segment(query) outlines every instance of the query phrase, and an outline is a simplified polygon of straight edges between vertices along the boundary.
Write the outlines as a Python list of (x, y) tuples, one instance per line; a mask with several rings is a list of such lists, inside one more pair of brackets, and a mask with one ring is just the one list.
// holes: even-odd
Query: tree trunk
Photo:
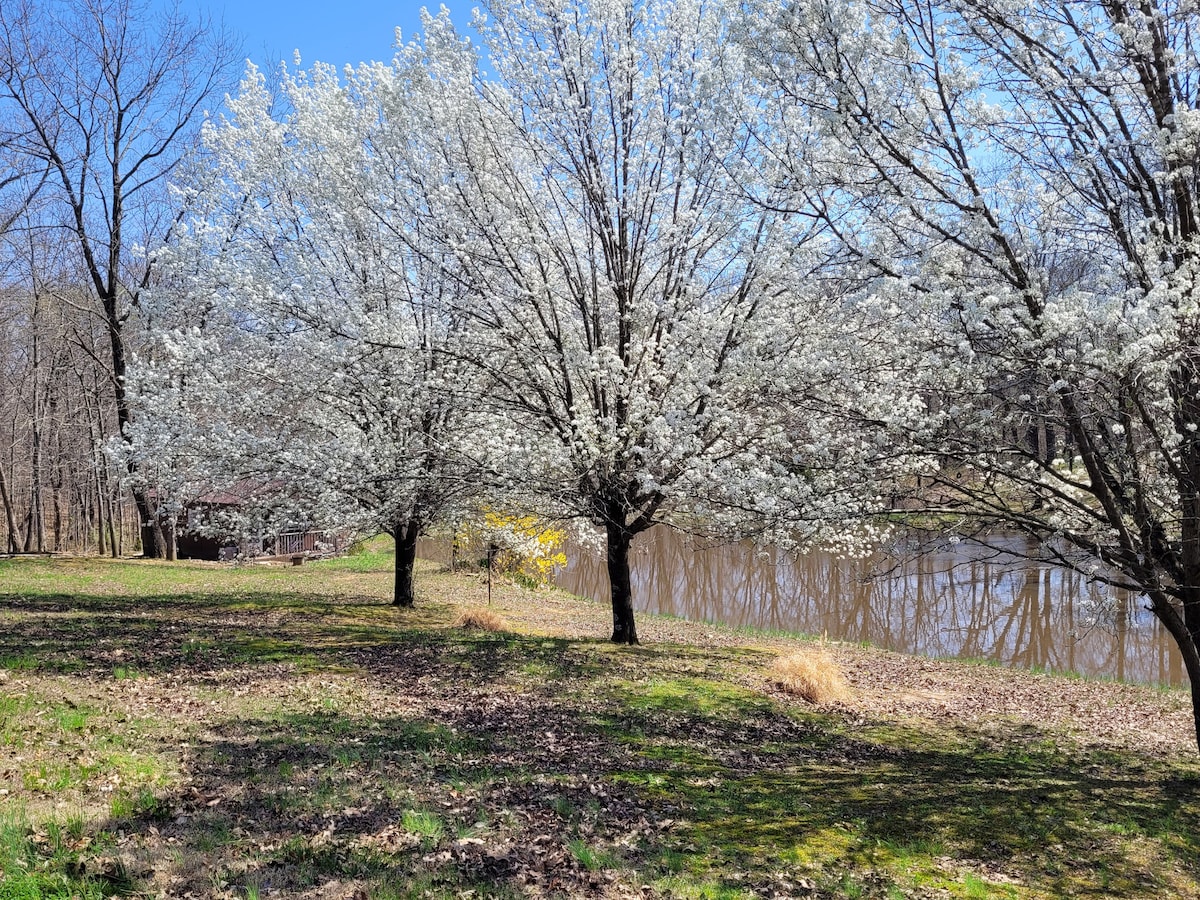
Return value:
[[(106, 552), (105, 530), (104, 499), (101, 483), (99, 459), (93, 466), (93, 486), (95, 493), (95, 522), (96, 526), (98, 555), (104, 556)], [(95, 440), (92, 445), (95, 446)]]
[[(166, 553), (166, 544), (157, 511), (150, 502), (144, 490), (139, 489), (133, 491), (134, 502), (138, 512), (143, 558), (165, 559)], [(130, 471), (135, 473), (136, 469), (131, 463)]]
[(53, 450), (54, 458), (50, 481), (51, 506), (53, 513), (51, 528), (53, 539), (52, 548), (56, 553), (64, 549), (64, 541), (63, 495), (65, 484), (63, 465), (66, 458), (63, 446), (61, 421), (62, 413), (55, 395), (50, 395), (49, 404), (52, 421), (56, 424), (53, 436), (54, 446)]
[[(141, 521), (140, 534), (143, 558), (165, 559), (166, 555), (165, 540), (160, 526), (152, 520), (141, 519), (141, 513), (138, 517)], [(135, 505), (137, 500), (135, 496)]]
[(10, 552), (18, 552), (18, 526), (8, 490), (2, 464), (0, 464), (0, 501), (4, 508), (5, 518), (7, 529), (7, 545)]
[(42, 362), (39, 317), (39, 295), (35, 287), (32, 320), (32, 344), (31, 357), (32, 373), (31, 466), (30, 515), (25, 542), (25, 551), (43, 552), (45, 548), (44, 515), (42, 483), (43, 473), (42, 430), (43, 426), (41, 372)]
[(420, 528), (415, 522), (410, 521), (406, 526), (396, 526), (392, 533), (395, 540), (394, 586), (393, 606), (411, 608), (415, 605), (414, 574), (417, 544)]
[(629, 560), (629, 551), (633, 536), (626, 527), (610, 523), (606, 528), (607, 546), (607, 567), (610, 581), (613, 618), (613, 632), (611, 640), (615, 643), (634, 645), (638, 644), (633, 607)]
[(1190, 653), (1184, 652), (1185, 667), (1189, 674), (1190, 682), (1190, 689), (1193, 712), (1193, 722), (1198, 750), (1200, 750), (1200, 656), (1197, 652), (1197, 648), (1193, 646)]
[(1193, 713), (1193, 723), (1197, 748), (1200, 749), (1200, 645), (1191, 634), (1183, 616), (1170, 602), (1170, 598), (1160, 592), (1148, 591), (1147, 595), (1150, 601), (1150, 610), (1171, 635), (1180, 653), (1190, 684)]
[(111, 556), (115, 559), (121, 556), (123, 549), (123, 527), (118, 531), (114, 518), (114, 509), (115, 503), (111, 497), (107, 497), (104, 504)]
[(1196, 393), (1200, 386), (1200, 341), (1193, 338), (1184, 359), (1176, 373), (1173, 389), (1177, 405), (1178, 431), (1182, 438), (1178, 451), (1183, 475), (1179, 480), (1180, 513), (1180, 531), (1179, 568), (1182, 572), (1184, 588), (1181, 592), (1182, 614), (1177, 622), (1167, 599), (1152, 596), (1152, 609), (1172, 634), (1181, 653), (1191, 682), (1194, 724), (1198, 749), (1200, 749), (1200, 591), (1197, 587), (1200, 577), (1200, 437), (1186, 427), (1186, 423), (1200, 421), (1200, 404)]
[(103, 490), (101, 498), (101, 505), (108, 533), (109, 550), (113, 558), (119, 558), (123, 552), (124, 523), (118, 519), (122, 512), (119, 506), (117, 498), (113, 496), (110, 486), (110, 479), (107, 460), (102, 453), (100, 458)]
[(35, 529), (34, 522), (34, 507), (31, 501), (27, 512), (24, 529), (23, 552), (30, 553), (34, 551), (33, 538)]
[(51, 489), (51, 498), (53, 513), (52, 529), (53, 539), (53, 549), (56, 553), (63, 549), (63, 515), (61, 486), (52, 482)]
[[(126, 387), (127, 369), (127, 356), (123, 334), (124, 321), (117, 308), (115, 273), (115, 262), (110, 262), (109, 281), (106, 287), (98, 271), (94, 273), (107, 323), (112, 357), (112, 369), (118, 433), (127, 444), (131, 443), (132, 412)], [(128, 473), (134, 477), (135, 485), (131, 490), (139, 518), (143, 558), (166, 558), (166, 542), (156, 506), (151, 500), (144, 486), (137, 484), (138, 461), (131, 456), (126, 463)], [(114, 209), (114, 222), (120, 221)]]

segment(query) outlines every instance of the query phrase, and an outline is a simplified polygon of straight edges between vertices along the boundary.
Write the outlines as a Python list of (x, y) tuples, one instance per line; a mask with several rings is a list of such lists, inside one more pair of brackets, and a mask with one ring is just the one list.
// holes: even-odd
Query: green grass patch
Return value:
[(594, 849), (588, 842), (581, 838), (573, 838), (568, 843), (567, 848), (572, 857), (585, 869), (593, 872), (609, 868), (615, 868), (618, 864), (615, 856), (609, 852)]
[[(422, 562), (417, 609), (390, 607), (391, 542), (383, 538), (350, 557), (291, 568), (71, 560), (4, 563), (5, 591), (20, 600), (5, 609), (0, 639), (0, 857), (0, 897), (102, 897), (130, 891), (143, 895), (316, 896), (329, 882), (358, 883), (370, 897), (565, 895), (648, 886), (674, 898), (745, 898), (761, 896), (1008, 898), (1200, 896), (1200, 770), (1193, 759), (1113, 746), (1098, 750), (1028, 722), (995, 718), (984, 729), (962, 719), (951, 727), (870, 709), (816, 712), (758, 689), (772, 652), (752, 647), (612, 646), (602, 639), (464, 633), (449, 626), (465, 599), (477, 600), (479, 581)], [(497, 606), (521, 629), (540, 604), (604, 624), (604, 609), (506, 583), (497, 586)], [(1145, 703), (1176, 699), (1147, 690)]]
[(28, 716), (32, 705), (32, 700), (27, 696), (19, 696), (0, 694), (0, 746), (21, 746)]
[(0, 897), (4, 900), (92, 900), (129, 894), (133, 886), (128, 873), (120, 862), (97, 856), (112, 846), (112, 837), (102, 834), (98, 840), (88, 836), (81, 818), (69, 818), (63, 823), (53, 819), (35, 829), (23, 815), (0, 811)]
[(28, 651), (23, 653), (7, 654), (0, 657), (0, 668), (15, 672), (34, 671), (39, 667), (39, 658), (34, 654)]
[(389, 535), (378, 535), (353, 544), (345, 556), (324, 560), (315, 561), (312, 565), (322, 571), (363, 573), (392, 572), (394, 568), (394, 541)]
[(445, 823), (436, 815), (426, 810), (406, 810), (403, 814), (401, 821), (405, 830), (420, 837), (424, 846), (429, 847), (434, 846), (439, 843), (445, 834)]
[(302, 670), (312, 670), (320, 666), (318, 658), (303, 644), (297, 641), (261, 636), (241, 635), (223, 648), (232, 662), (239, 663), (267, 664), (272, 663), (288, 663)]
[(679, 678), (651, 678), (644, 682), (629, 682), (616, 686), (627, 706), (632, 709), (653, 713), (678, 713), (711, 719), (739, 719), (771, 709), (771, 704), (763, 695), (734, 684), (705, 678), (683, 677)]

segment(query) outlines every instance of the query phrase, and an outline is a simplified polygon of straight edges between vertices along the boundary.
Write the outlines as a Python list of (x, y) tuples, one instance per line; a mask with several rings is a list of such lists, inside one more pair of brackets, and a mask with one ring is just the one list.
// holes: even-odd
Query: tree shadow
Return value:
[[(158, 799), (158, 806), (123, 827), (144, 832), (151, 825), (192, 855), (238, 861), (221, 877), (274, 890), (299, 890), (328, 880), (412, 883), (452, 891), (554, 884), (565, 893), (590, 891), (598, 875), (569, 854), (570, 836), (582, 834), (598, 845), (615, 847), (630, 830), (644, 835), (621, 851), (620, 862), (649, 878), (661, 876), (658, 860), (672, 853), (705, 858), (713, 871), (742, 872), (785, 865), (884, 871), (906, 857), (948, 858), (976, 872), (1017, 873), (1027, 887), (1053, 895), (1098, 897), (1163, 888), (1131, 833), (1170, 842), (1172, 862), (1191, 879), (1200, 878), (1200, 841), (1191, 825), (1200, 811), (1200, 779), (1152, 768), (1126, 771), (1057, 752), (973, 747), (909, 750), (805, 725), (766, 712), (694, 735), (645, 714), (633, 729), (537, 691), (518, 693), (445, 686), (420, 716), (377, 717), (317, 711), (229, 721), (197, 741), (186, 788)], [(672, 830), (655, 832), (652, 822), (675, 819)]]
[(340, 665), (359, 650), (419, 640), (420, 631), (405, 630), (403, 620), (388, 620), (389, 606), (374, 598), (334, 598), (312, 594), (278, 595), (267, 591), (228, 596), (201, 594), (151, 595), (135, 599), (100, 595), (54, 595), (18, 597), (0, 595), (0, 614), (7, 613), (6, 627), (0, 634), (0, 667), (103, 676), (115, 668), (150, 673), (204, 673), (228, 667), (294, 661), (307, 666)]
[[(599, 642), (475, 632), (430, 625), (379, 600), (265, 593), (157, 595), (137, 600), (96, 595), (1, 598), (0, 659), (40, 670), (114, 679), (121, 667), (200, 680), (232, 666), (348, 671), (410, 711), (308, 707), (234, 708), (194, 731), (173, 788), (140, 798), (134, 808), (101, 828), (134, 837), (123, 848), (134, 873), (177, 895), (240, 888), (297, 892), (367, 882), (382, 896), (424, 891), (597, 892), (611, 875), (588, 848), (608, 848), (616, 862), (647, 880), (668, 876), (680, 856), (696, 871), (763, 874), (769, 871), (925, 871), (947, 858), (959, 870), (1001, 874), (1049, 895), (1094, 896), (1172, 891), (1165, 872), (1200, 882), (1200, 777), (1188, 769), (1109, 752), (1061, 751), (1036, 731), (986, 743), (978, 735), (864, 726), (839, 716), (787, 708), (745, 687), (683, 672), (671, 648), (600, 653)], [(744, 889), (749, 882), (728, 875), (726, 887)]]

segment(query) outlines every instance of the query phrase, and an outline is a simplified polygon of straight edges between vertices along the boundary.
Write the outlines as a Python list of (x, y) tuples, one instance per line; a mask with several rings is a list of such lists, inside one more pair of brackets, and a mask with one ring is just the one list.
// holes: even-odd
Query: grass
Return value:
[(87, 836), (82, 818), (68, 819), (64, 824), (53, 818), (34, 828), (23, 816), (0, 812), (0, 896), (6, 900), (41, 900), (51, 898), (93, 900), (130, 893), (132, 886), (129, 875), (119, 860), (99, 854), (111, 852), (114, 843), (111, 835), (104, 833), (94, 836)]
[[(601, 635), (606, 612), (555, 592), (499, 586), (495, 611), (508, 619), (504, 632), (455, 627), (457, 614), (479, 602), (479, 579), (421, 565), (417, 609), (390, 607), (391, 556), (377, 543), (350, 557), (292, 568), (41, 559), (4, 562), (2, 614), (0, 686), (0, 899), (137, 895), (283, 897), (365, 894), (372, 897), (654, 896), (742, 899), (766, 895), (884, 898), (1200, 897), (1200, 769), (1192, 754), (1083, 743), (1066, 732), (1009, 717), (951, 720), (874, 709), (872, 691), (857, 684), (850, 705), (815, 708), (771, 687), (774, 648), (665, 643), (618, 649), (603, 640), (547, 634), (546, 609), (593, 617)], [(1052, 681), (1077, 693), (1094, 690), (1098, 706), (1108, 686)], [(820, 652), (812, 642), (792, 641), (788, 652)], [(1165, 705), (1162, 693), (1147, 689), (1137, 697)]]
[(832, 659), (823, 649), (810, 648), (802, 651), (789, 653), (776, 659), (771, 668), (771, 679), (787, 693), (797, 695), (817, 706), (849, 700), (851, 693), (849, 686)]
[(427, 811), (407, 810), (402, 815), (402, 825), (406, 831), (419, 837), (423, 846), (431, 847), (437, 844), (445, 834), (445, 826), (441, 819), (436, 815)]
[(511, 631), (511, 626), (502, 616), (484, 607), (472, 607), (463, 610), (454, 621), (454, 626), (460, 628), (491, 632), (504, 632)]
[(596, 850), (581, 838), (570, 839), (567, 845), (567, 849), (576, 862), (586, 870), (592, 872), (612, 867), (617, 864), (614, 858), (610, 854)]

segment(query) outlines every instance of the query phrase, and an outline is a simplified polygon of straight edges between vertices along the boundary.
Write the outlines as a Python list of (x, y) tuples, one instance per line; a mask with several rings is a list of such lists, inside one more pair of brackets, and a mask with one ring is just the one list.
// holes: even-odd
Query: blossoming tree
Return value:
[[(621, 3), (500, 5), (477, 23), (491, 53), (488, 72), (445, 14), (426, 17), (424, 38), (400, 50), (392, 64), (284, 75), (279, 109), (253, 71), (226, 122), (206, 131), (208, 157), (189, 202), (198, 209), (172, 257), (180, 282), (191, 286), (184, 310), (205, 310), (206, 329), (223, 328), (231, 347), (248, 347), (237, 364), (241, 396), (289, 413), (240, 432), (251, 454), (225, 453), (226, 458), (270, 459), (279, 479), (335, 488), (407, 540), (468, 486), (484, 485), (499, 508), (589, 522), (603, 532), (611, 581), (614, 642), (637, 643), (628, 559), (633, 538), (657, 523), (734, 534), (771, 530), (792, 540), (849, 532), (851, 519), (878, 507), (873, 485), (894, 470), (890, 431), (906, 421), (912, 405), (886, 388), (893, 341), (886, 308), (869, 301), (852, 269), (829, 257), (831, 245), (812, 209), (774, 211), (752, 202), (764, 162), (746, 119), (761, 115), (763, 103), (732, 35), (734, 7), (700, 0)], [(238, 356), (201, 350), (178, 356), (187, 332), (181, 325), (174, 340), (177, 358), (224, 366)], [(260, 440), (265, 432), (289, 435), (285, 452), (266, 453)], [(847, 396), (863, 416), (844, 416)]]
[(473, 490), (481, 456), (464, 441), (474, 415), (464, 403), (472, 376), (454, 349), (461, 329), (451, 298), (457, 289), (444, 264), (426, 249), (396, 195), (405, 189), (379, 132), (390, 127), (367, 91), (347, 92), (334, 71), (320, 66), (309, 72), (282, 75), (279, 97), (271, 96), (260, 73), (251, 68), (226, 119), (205, 129), (205, 156), (184, 188), (189, 216), (165, 257), (175, 285), (156, 294), (160, 329), (165, 335), (156, 360), (146, 359), (141, 391), (164, 408), (192, 411), (192, 419), (160, 416), (141, 429), (141, 445), (150, 456), (175, 448), (178, 466), (194, 473), (189, 483), (253, 482), (277, 510), (343, 528), (386, 531), (396, 539), (395, 604), (412, 605), (416, 540), (445, 509)]
[(990, 0), (848, 1), (763, 9), (767, 24), (747, 42), (768, 82), (785, 98), (775, 137), (780, 161), (799, 136), (818, 140), (826, 183), (838, 186), (823, 214), (846, 250), (874, 268), (909, 324), (913, 379), (926, 393), (928, 414), (914, 442), (943, 461), (935, 480), (934, 504), (962, 510), (978, 520), (1019, 528), (1041, 539), (1044, 556), (1142, 594), (1183, 655), (1200, 736), (1200, 320), (1195, 280), (1200, 256), (1199, 19), (1194, 7), (1179, 3), (1070, 0), (1044, 4)]
[(427, 18), (414, 127), (426, 134), (425, 165), (412, 171), (413, 189), (429, 198), (467, 291), (472, 357), (490, 383), (490, 399), (508, 424), (502, 482), (548, 515), (584, 519), (603, 531), (612, 596), (614, 642), (637, 643), (628, 561), (632, 540), (656, 523), (734, 531), (778, 522), (810, 536), (826, 526), (837, 527), (872, 503), (868, 460), (878, 464), (881, 444), (829, 416), (831, 397), (869, 369), (865, 357), (850, 367), (863, 332), (880, 329), (880, 318), (849, 301), (855, 288), (827, 274), (827, 243), (809, 227), (812, 212), (773, 212), (748, 202), (762, 160), (744, 121), (762, 114), (753, 79), (731, 38), (735, 9), (717, 1), (530, 2), (492, 5), (475, 23), (489, 53), (488, 76), (478, 73), (473, 48), (456, 36), (446, 17)]

